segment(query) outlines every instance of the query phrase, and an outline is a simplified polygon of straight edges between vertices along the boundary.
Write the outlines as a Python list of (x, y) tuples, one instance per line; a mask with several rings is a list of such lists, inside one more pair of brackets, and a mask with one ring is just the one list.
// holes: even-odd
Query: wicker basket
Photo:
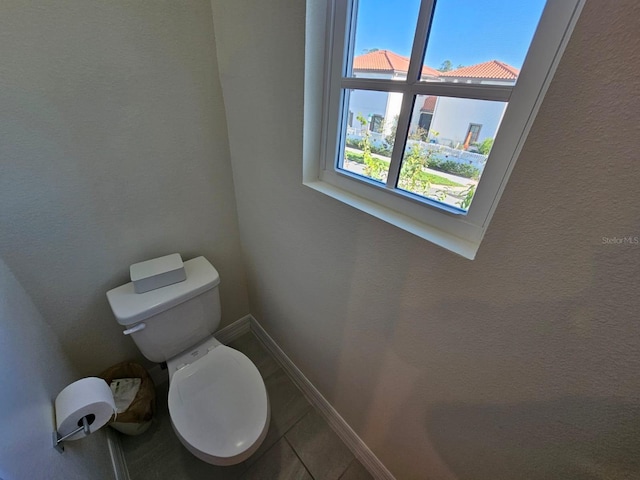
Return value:
[(114, 380), (120, 378), (141, 378), (141, 383), (140, 388), (133, 401), (127, 410), (115, 416), (110, 420), (109, 425), (122, 433), (129, 435), (138, 435), (145, 432), (149, 427), (156, 410), (155, 397), (155, 387), (151, 378), (144, 367), (137, 363), (133, 362), (122, 362), (107, 369), (98, 376), (102, 378), (109, 384)]

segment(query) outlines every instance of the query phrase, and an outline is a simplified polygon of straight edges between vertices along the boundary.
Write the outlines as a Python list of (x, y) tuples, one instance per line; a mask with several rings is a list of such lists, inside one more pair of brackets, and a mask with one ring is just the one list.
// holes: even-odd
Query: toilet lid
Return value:
[(263, 432), (268, 416), (268, 401), (264, 383), (256, 367), (245, 355), (238, 351), (220, 344), (195, 362), (176, 371), (171, 379), (168, 397), (168, 404), (171, 420), (179, 435), (193, 447), (204, 453), (217, 457), (232, 457), (240, 454), (252, 446)]

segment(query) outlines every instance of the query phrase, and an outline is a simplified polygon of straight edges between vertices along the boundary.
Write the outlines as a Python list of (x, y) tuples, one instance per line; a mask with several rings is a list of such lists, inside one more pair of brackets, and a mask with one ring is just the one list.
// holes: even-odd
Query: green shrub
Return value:
[(459, 163), (449, 160), (436, 161), (429, 163), (429, 168), (451, 174), (477, 180), (480, 175), (480, 171), (478, 168), (468, 164)]
[(481, 142), (481, 143), (477, 145), (479, 152), (484, 155), (488, 155), (493, 145), (494, 139), (492, 138), (486, 138), (486, 139)]
[(390, 157), (392, 153), (392, 150), (390, 146), (386, 143), (381, 146), (372, 145), (370, 150), (374, 153), (384, 156)]
[[(381, 145), (376, 145), (370, 143), (369, 148), (371, 152), (376, 154), (390, 157), (392, 152), (392, 147), (386, 142)], [(352, 148), (360, 150), (364, 150), (365, 142), (363, 138), (359, 140), (352, 138), (347, 138), (345, 142), (346, 146)]]
[(384, 181), (386, 177), (387, 171), (389, 167), (389, 162), (376, 157), (364, 155), (364, 162), (365, 166), (363, 172), (366, 176), (379, 181)]
[[(416, 169), (413, 173), (416, 177), (417, 182), (456, 187), (459, 187), (463, 185), (443, 177)], [(382, 180), (382, 172), (386, 172), (389, 166), (389, 161), (384, 160), (376, 157), (371, 157), (369, 160), (369, 171), (373, 174), (372, 178), (376, 178), (378, 180)], [(347, 151), (344, 157), (348, 160), (360, 164), (365, 164), (364, 153), (352, 152)], [(373, 172), (378, 172), (378, 175), (377, 175)]]
[(345, 142), (346, 146), (348, 147), (357, 149), (362, 150), (363, 148), (363, 141), (352, 138), (347, 138)]
[(425, 194), (430, 189), (431, 185), (430, 178), (425, 175), (424, 169), (428, 168), (432, 159), (430, 154), (425, 154), (418, 145), (414, 144), (408, 152), (406, 152), (403, 161), (398, 184), (400, 187), (415, 193)]

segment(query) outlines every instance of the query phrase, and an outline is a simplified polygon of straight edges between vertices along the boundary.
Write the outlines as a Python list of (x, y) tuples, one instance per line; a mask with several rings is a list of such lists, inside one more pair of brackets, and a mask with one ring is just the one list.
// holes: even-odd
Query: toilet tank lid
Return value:
[(160, 313), (219, 285), (220, 281), (218, 272), (208, 261), (205, 257), (201, 256), (184, 262), (184, 266), (186, 273), (186, 280), (181, 282), (170, 285), (140, 294), (136, 293), (132, 281), (107, 292), (107, 298), (114, 314), (119, 324), (128, 326)]

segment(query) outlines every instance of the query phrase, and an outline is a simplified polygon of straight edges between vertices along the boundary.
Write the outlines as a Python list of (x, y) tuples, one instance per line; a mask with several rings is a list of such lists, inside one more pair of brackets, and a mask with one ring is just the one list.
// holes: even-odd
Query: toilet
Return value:
[(257, 368), (243, 353), (221, 344), (212, 336), (220, 324), (221, 312), (218, 286), (220, 282), (219, 273), (203, 256), (184, 262), (187, 280), (140, 294), (135, 293), (133, 283), (128, 283), (107, 292), (107, 298), (118, 323), (126, 328), (123, 333), (130, 336), (145, 357), (154, 362), (166, 362), (169, 374), (168, 406), (173, 429), (184, 446), (199, 459), (211, 464), (225, 466), (242, 462), (257, 450), (266, 436), (270, 418), (270, 408), (265, 385)]

